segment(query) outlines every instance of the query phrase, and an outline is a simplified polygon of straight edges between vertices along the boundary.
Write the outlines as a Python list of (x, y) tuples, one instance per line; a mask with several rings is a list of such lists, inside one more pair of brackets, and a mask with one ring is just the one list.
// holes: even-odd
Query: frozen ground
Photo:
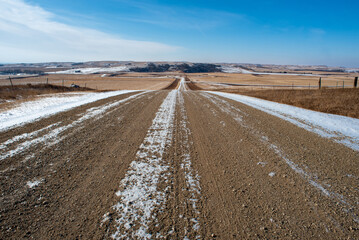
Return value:
[(304, 109), (292, 106), (269, 101), (251, 97), (241, 95), (217, 92), (211, 92), (211, 93), (237, 101), (253, 107), (288, 121), (298, 126), (307, 130), (318, 134), (324, 137), (332, 139), (349, 147), (359, 152), (359, 119), (330, 114), (323, 113)]
[(25, 102), (21, 104), (14, 108), (1, 112), (0, 113), (0, 131), (6, 130), (27, 123), (34, 121), (38, 119), (64, 111), (76, 107), (92, 102), (106, 98), (118, 95), (129, 93), (135, 91), (129, 90), (120, 90), (122, 91), (117, 91), (97, 93), (92, 92), (90, 93), (64, 93), (52, 95), (47, 97), (43, 97), (37, 100)]

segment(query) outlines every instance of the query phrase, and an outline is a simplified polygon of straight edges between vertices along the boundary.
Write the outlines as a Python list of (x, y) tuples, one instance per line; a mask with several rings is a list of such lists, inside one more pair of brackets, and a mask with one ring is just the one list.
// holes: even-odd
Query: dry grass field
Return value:
[(38, 84), (34, 85), (28, 84), (26, 85), (14, 85), (13, 87), (9, 86), (0, 86), (0, 100), (3, 99), (19, 99), (19, 98), (23, 99), (27, 98), (31, 96), (38, 95), (48, 94), (64, 92), (79, 91), (92, 91), (92, 89), (82, 87), (78, 88), (64, 87), (55, 85), (47, 84)]
[[(78, 85), (82, 87), (86, 87), (98, 90), (157, 90), (165, 88), (173, 82), (174, 78), (174, 73), (167, 74), (135, 73), (122, 73), (117, 75), (112, 76), (109, 74), (104, 75), (100, 74), (81, 75), (67, 74), (52, 74), (43, 76), (13, 79), (13, 84), (17, 85), (24, 84), (43, 84), (47, 83), (47, 78), (49, 84), (60, 85), (69, 86), (73, 83)], [(0, 79), (0, 85), (9, 85), (9, 79)]]
[[(188, 74), (187, 76), (193, 81), (199, 84), (203, 88), (209, 89), (218, 88), (218, 86), (229, 88), (233, 88), (235, 86), (225, 85), (228, 84), (239, 84), (235, 87), (249, 88), (251, 89), (254, 88), (291, 88), (292, 86), (296, 87), (305, 88), (314, 88), (318, 86), (319, 76), (301, 75), (269, 75), (251, 74), (229, 73), (210, 73), (206, 74)], [(345, 87), (352, 87), (355, 75), (351, 74), (347, 74), (337, 73), (338, 74), (324, 75), (320, 75), (322, 79), (322, 86), (331, 87), (343, 87), (343, 82)], [(218, 84), (224, 84), (222, 85), (216, 85)], [(244, 85), (246, 86), (239, 86)]]

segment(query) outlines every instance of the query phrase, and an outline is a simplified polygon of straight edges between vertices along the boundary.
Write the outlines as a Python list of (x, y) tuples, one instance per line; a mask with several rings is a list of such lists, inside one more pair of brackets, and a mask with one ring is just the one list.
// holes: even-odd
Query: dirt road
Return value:
[(278, 118), (240, 103), (205, 92), (189, 91), (182, 80), (176, 90), (166, 91), (136, 92), (109, 98), (75, 108), (0, 134), (0, 239), (124, 239), (155, 239), (159, 238), (178, 239), (359, 239), (359, 233), (359, 153), (340, 144), (321, 137)]

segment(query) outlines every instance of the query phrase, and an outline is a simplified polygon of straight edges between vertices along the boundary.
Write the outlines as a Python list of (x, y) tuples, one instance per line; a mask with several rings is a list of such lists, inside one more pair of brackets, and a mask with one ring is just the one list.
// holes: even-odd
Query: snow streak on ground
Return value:
[(124, 72), (129, 71), (129, 70), (127, 66), (117, 66), (117, 67), (99, 68), (84, 68), (72, 69), (61, 71), (53, 72), (49, 72), (47, 73), (56, 74), (89, 74), (110, 72)]
[[(139, 96), (145, 93), (143, 92), (131, 96), (127, 98), (100, 106), (91, 108), (86, 111), (80, 118), (69, 124), (61, 126), (57, 126), (61, 124), (59, 123), (53, 124), (44, 128), (30, 133), (26, 133), (12, 138), (0, 144), (0, 150), (7, 149), (10, 145), (18, 143), (14, 149), (7, 150), (0, 153), (0, 160), (20, 154), (24, 154), (25, 151), (38, 144), (46, 143), (45, 147), (49, 147), (61, 141), (65, 136), (59, 136), (67, 130), (71, 128), (76, 127), (76, 131), (81, 130), (83, 121), (90, 119), (96, 119), (104, 116), (110, 112), (109, 110), (122, 104), (126, 104), (126, 102)], [(43, 135), (40, 134), (47, 131), (49, 131)]]
[(271, 149), (273, 149), (276, 154), (284, 160), (290, 168), (307, 180), (309, 184), (310, 184), (318, 190), (324, 195), (334, 200), (337, 204), (341, 204), (343, 206), (342, 210), (351, 216), (355, 222), (359, 223), (359, 217), (354, 214), (353, 211), (354, 208), (344, 196), (338, 193), (331, 191), (328, 189), (323, 186), (325, 185), (320, 184), (315, 174), (311, 174), (311, 173), (307, 171), (309, 170), (305, 171), (287, 157), (283, 153), (275, 144), (271, 144), (267, 142)]
[(89, 103), (114, 96), (120, 95), (128, 93), (135, 92), (131, 90), (125, 90), (123, 91), (117, 91), (97, 93), (65, 93), (52, 95), (49, 97), (43, 97), (37, 100), (25, 102), (14, 108), (1, 112), (0, 113), (0, 131), (7, 130), (39, 119), (45, 117), (64, 111)]
[(116, 194), (120, 199), (118, 203), (113, 208), (117, 211), (119, 218), (116, 220), (117, 224), (117, 231), (111, 236), (116, 239), (131, 238), (150, 239), (152, 236), (148, 233), (149, 223), (156, 217), (152, 211), (161, 204), (165, 204), (165, 192), (159, 191), (158, 185), (161, 175), (168, 170), (170, 166), (163, 159), (163, 155), (165, 150), (171, 143), (173, 132), (173, 126), (175, 114), (177, 91), (171, 91), (161, 105), (144, 140), (139, 149), (136, 155), (136, 160), (131, 163), (130, 168), (125, 177), (121, 182), (120, 189)]
[[(193, 213), (196, 217), (190, 219), (190, 227), (193, 229), (185, 229), (186, 238), (187, 234), (192, 231), (196, 233), (196, 239), (201, 239), (200, 230), (200, 212), (198, 209), (198, 202), (201, 194), (200, 189), (200, 184), (199, 180), (200, 178), (198, 174), (192, 167), (190, 152), (190, 144), (189, 137), (191, 136), (191, 132), (187, 125), (188, 120), (186, 112), (184, 105), (184, 101), (183, 97), (182, 92), (179, 92), (179, 96), (180, 112), (182, 116), (180, 124), (183, 136), (182, 137), (181, 142), (184, 154), (181, 157), (181, 167), (184, 171), (187, 188), (190, 193), (191, 198), (187, 199), (188, 204), (185, 205), (190, 206)], [(180, 81), (184, 81), (184, 77), (183, 79)]]
[[(203, 96), (207, 98), (220, 108), (224, 112), (228, 114), (234, 118), (241, 126), (251, 130), (253, 136), (257, 137), (260, 141), (264, 143), (278, 156), (285, 161), (288, 166), (302, 177), (307, 180), (309, 184), (316, 188), (318, 190), (325, 196), (333, 200), (337, 204), (342, 206), (342, 210), (347, 214), (351, 216), (355, 222), (359, 223), (359, 217), (355, 215), (352, 211), (353, 207), (357, 203), (349, 203), (349, 200), (340, 194), (330, 190), (320, 183), (316, 173), (310, 173), (310, 169), (305, 165), (303, 169), (297, 164), (287, 157), (286, 155), (279, 147), (272, 143), (270, 143), (270, 139), (263, 133), (251, 126), (249, 122), (246, 122), (241, 118), (242, 112), (241, 110), (237, 108), (217, 97), (204, 92)], [(269, 173), (272, 178), (276, 175)]]
[(266, 75), (280, 75), (297, 76), (320, 76), (322, 75), (312, 74), (303, 74), (297, 73), (299, 74), (291, 73), (272, 73), (258, 72), (254, 72), (243, 69), (238, 67), (223, 66), (221, 67), (222, 71), (222, 72), (229, 73), (238, 73), (249, 74)]
[(33, 188), (39, 185), (43, 180), (42, 178), (41, 180), (29, 181), (28, 181), (26, 185), (30, 188)]
[(240, 102), (265, 112), (283, 119), (309, 131), (316, 133), (326, 138), (332, 139), (337, 142), (345, 145), (359, 152), (359, 119), (330, 114), (323, 113), (304, 109), (292, 106), (255, 98), (241, 95), (217, 92), (209, 92), (211, 93)]
[(178, 90), (181, 91), (187, 91), (187, 87), (185, 83), (185, 78), (183, 77), (182, 76), (180, 81), (179, 85), (180, 83)]

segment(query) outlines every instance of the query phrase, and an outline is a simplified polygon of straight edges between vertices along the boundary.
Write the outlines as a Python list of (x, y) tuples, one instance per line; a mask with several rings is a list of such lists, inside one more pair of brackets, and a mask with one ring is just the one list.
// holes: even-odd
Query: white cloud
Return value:
[(38, 6), (31, 5), (22, 0), (0, 0), (0, 53), (0, 62), (32, 62), (55, 61), (75, 61), (98, 60), (163, 60), (171, 56), (181, 48), (160, 43), (145, 41), (127, 40), (120, 37), (89, 28), (83, 28), (75, 27), (52, 20), (54, 15)]

